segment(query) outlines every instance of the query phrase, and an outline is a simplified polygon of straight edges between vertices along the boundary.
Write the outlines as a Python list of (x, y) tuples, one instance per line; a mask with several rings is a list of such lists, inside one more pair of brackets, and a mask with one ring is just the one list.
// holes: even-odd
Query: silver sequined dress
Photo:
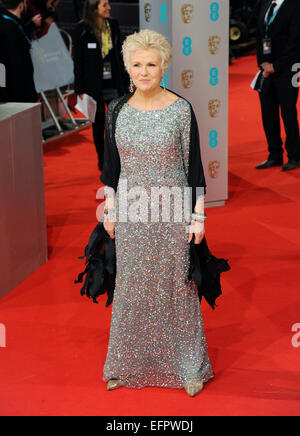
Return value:
[[(123, 222), (117, 218), (115, 233), (116, 237), (117, 271), (108, 353), (104, 369), (103, 381), (119, 377), (129, 388), (141, 388), (147, 386), (159, 386), (175, 388), (182, 388), (188, 379), (199, 378), (206, 382), (213, 377), (208, 353), (199, 300), (195, 283), (188, 281), (189, 261), (189, 247), (185, 221), (175, 223), (173, 210), (169, 222), (165, 222), (162, 216), (155, 222), (151, 222), (151, 200), (149, 200), (149, 221)], [(179, 99), (170, 106), (161, 110), (143, 111), (125, 104), (118, 117), (116, 128), (116, 140), (121, 162), (120, 184), (126, 182), (128, 191), (137, 186), (142, 187), (150, 196), (152, 187), (188, 187), (183, 162), (188, 167), (191, 114), (190, 106), (184, 99)], [(128, 203), (130, 209), (130, 197)]]

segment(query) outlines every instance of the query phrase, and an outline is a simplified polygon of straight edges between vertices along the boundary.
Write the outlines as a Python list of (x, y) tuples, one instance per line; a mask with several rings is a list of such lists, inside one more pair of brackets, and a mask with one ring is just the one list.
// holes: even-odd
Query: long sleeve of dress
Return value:
[[(189, 160), (190, 149), (191, 127), (191, 118), (192, 120), (191, 112), (191, 108), (188, 106), (185, 107), (186, 114), (181, 119), (181, 124), (180, 128), (181, 134), (181, 141), (180, 139), (181, 144), (183, 167), (187, 180), (188, 180)], [(190, 120), (187, 122), (182, 120)]]

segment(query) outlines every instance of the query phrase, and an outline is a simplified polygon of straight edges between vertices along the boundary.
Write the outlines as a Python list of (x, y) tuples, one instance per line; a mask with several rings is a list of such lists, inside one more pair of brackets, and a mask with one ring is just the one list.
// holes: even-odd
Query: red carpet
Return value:
[(258, 173), (253, 167), (267, 157), (257, 94), (248, 88), (256, 69), (254, 56), (233, 62), (230, 77), (230, 198), (226, 207), (209, 210), (207, 228), (209, 243), (215, 254), (230, 259), (232, 271), (223, 275), (224, 296), (219, 300), (219, 306), (214, 312), (203, 302), (203, 311), (211, 360), (216, 376), (198, 397), (191, 399), (182, 391), (159, 388), (148, 388), (137, 391), (126, 389), (107, 393), (106, 386), (101, 380), (109, 333), (110, 309), (105, 309), (104, 304), (94, 305), (79, 295), (80, 286), (73, 285), (74, 278), (82, 268), (82, 261), (78, 260), (96, 221), (97, 202), (95, 196), (98, 185), (96, 158), (89, 130), (45, 147), (45, 171), (49, 250), (50, 261), (33, 274), (12, 292), (0, 301), (0, 323), (5, 324), (7, 331), (7, 348), (0, 349), (0, 415), (257, 415), (300, 415), (300, 349), (292, 346), (292, 326), (300, 321), (300, 233), (299, 224), (300, 202), (300, 169), (287, 174), (280, 172), (278, 168)]

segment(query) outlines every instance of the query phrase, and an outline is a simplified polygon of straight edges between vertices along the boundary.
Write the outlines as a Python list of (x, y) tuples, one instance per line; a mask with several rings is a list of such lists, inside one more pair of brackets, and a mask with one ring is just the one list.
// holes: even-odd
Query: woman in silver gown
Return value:
[[(171, 60), (171, 48), (165, 37), (152, 31), (146, 30), (128, 37), (123, 46), (124, 61), (136, 90), (120, 110), (115, 125), (114, 137), (119, 157), (120, 175), (116, 193), (109, 184), (109, 171), (113, 172), (115, 168), (104, 168), (101, 179), (105, 185), (106, 202), (105, 207), (104, 228), (116, 244), (117, 272), (108, 352), (104, 370), (103, 380), (108, 382), (108, 391), (121, 387), (140, 388), (147, 386), (158, 386), (174, 388), (184, 388), (190, 396), (194, 396), (202, 390), (205, 383), (213, 377), (208, 353), (197, 288), (194, 282), (188, 279), (189, 265), (189, 244), (193, 237), (196, 244), (200, 244), (204, 236), (204, 195), (198, 196), (191, 221), (176, 219), (175, 206), (170, 208), (168, 218), (159, 214), (166, 204), (160, 200), (155, 206), (155, 191), (161, 187), (179, 189), (183, 192), (188, 186), (186, 170), (189, 166), (192, 111), (191, 105), (185, 100), (166, 90), (161, 88), (161, 80)], [(108, 109), (112, 113), (118, 104), (118, 100), (114, 100)], [(124, 217), (124, 199), (127, 203), (127, 217)], [(184, 208), (183, 195), (178, 203)]]

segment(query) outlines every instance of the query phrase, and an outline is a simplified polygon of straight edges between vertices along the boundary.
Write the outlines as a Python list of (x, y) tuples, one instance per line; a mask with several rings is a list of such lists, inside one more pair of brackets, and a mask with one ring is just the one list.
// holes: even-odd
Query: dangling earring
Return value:
[(161, 84), (165, 91), (166, 91), (166, 76), (164, 75), (161, 80)]
[(135, 86), (133, 82), (132, 78), (130, 78), (130, 93), (133, 93), (135, 90)]

